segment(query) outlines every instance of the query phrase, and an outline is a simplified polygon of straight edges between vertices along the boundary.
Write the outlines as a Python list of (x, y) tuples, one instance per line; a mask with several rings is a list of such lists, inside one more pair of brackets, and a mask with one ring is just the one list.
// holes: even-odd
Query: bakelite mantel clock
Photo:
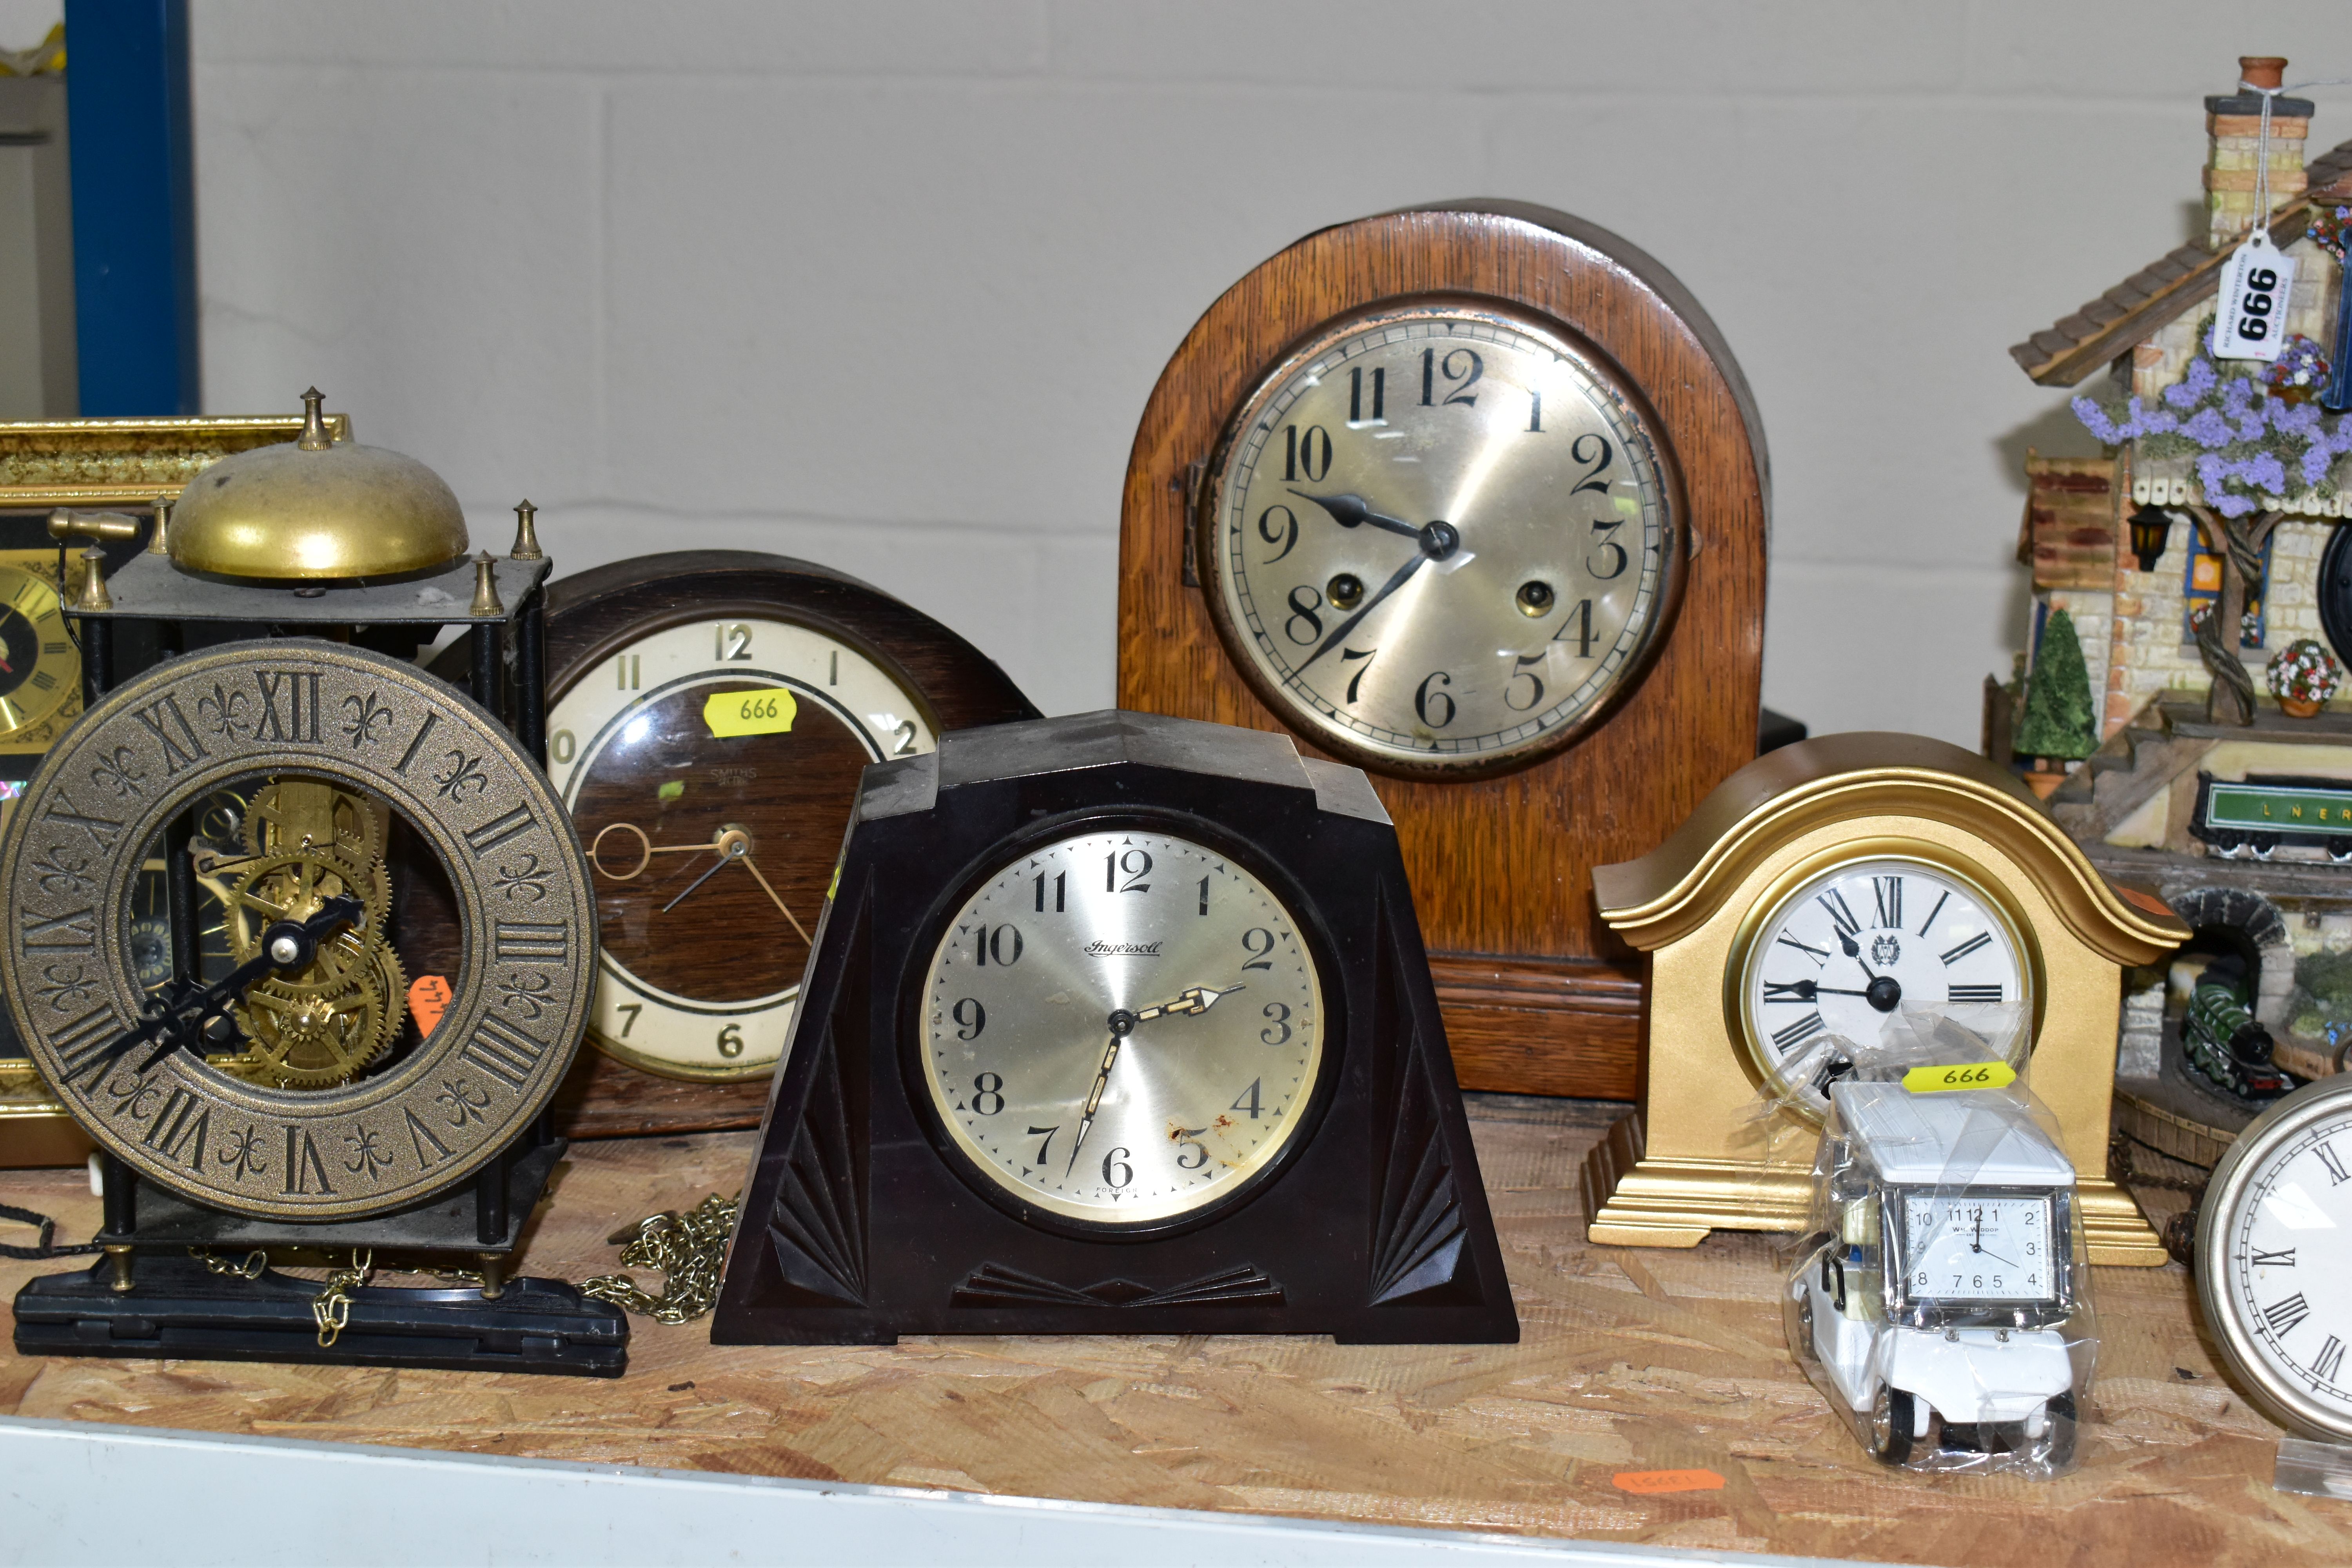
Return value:
[(1469, 1087), (1632, 1099), (1638, 1082), (1642, 982), (1639, 962), (1595, 920), (1586, 883), (1591, 866), (1646, 850), (1716, 783), (1755, 754), (1759, 705), (1768, 476), (1760, 426), (1739, 369), (1705, 313), (1664, 268), (1620, 238), (1566, 215), (1520, 204), (1473, 200), (1386, 214), (1312, 234), (1253, 270), (1207, 310), (1170, 361), (1146, 408), (1129, 461), (1122, 518), (1119, 695), (1124, 707), (1291, 732), (1303, 746), (1365, 767), (1399, 831), (1461, 1080)]
[(1711, 1229), (1800, 1229), (1807, 1222), (1814, 1137), (1763, 1138), (1760, 1092), (1789, 1100), (1776, 1119), (1817, 1123), (1825, 1100), (1807, 1051), (1831, 1037), (1869, 1041), (1900, 1008), (1927, 1005), (1965, 1020), (1979, 1004), (2021, 1005), (2032, 1023), (2033, 1090), (2054, 1114), (2074, 1170), (2093, 1261), (2160, 1267), (2168, 1257), (2129, 1195), (2105, 1174), (2122, 969), (2155, 962), (2190, 933), (2154, 894), (2108, 882), (2014, 777), (1969, 752), (1921, 736), (1860, 732), (1811, 739), (1769, 753), (1730, 776), (1653, 854), (1593, 873), (1602, 919), (1652, 957), (1651, 1047), (1641, 1111), (1620, 1121), (1586, 1161), (1581, 1184), (1592, 1241), (1630, 1245), (1695, 1247)]

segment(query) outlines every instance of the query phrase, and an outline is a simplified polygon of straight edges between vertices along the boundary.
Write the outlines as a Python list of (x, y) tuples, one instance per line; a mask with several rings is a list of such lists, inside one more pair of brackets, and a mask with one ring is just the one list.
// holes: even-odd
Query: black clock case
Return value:
[[(1518, 1330), (1392, 826), (1359, 769), (1300, 757), (1288, 736), (1154, 715), (1105, 711), (948, 733), (936, 754), (870, 766), (807, 969), (785, 1068), (776, 1079), (711, 1327), (713, 1343), (888, 1343), (906, 1333), (1328, 1333), (1343, 1343), (1516, 1342)], [(1296, 912), (1324, 976), (1327, 1068), (1307, 1121), (1273, 1170), (1207, 1213), (1134, 1229), (1077, 1225), (1022, 1204), (963, 1163), (937, 1119), (917, 1053), (923, 981), (940, 934), (976, 882), (1031, 843), (1121, 824), (1176, 833), (1225, 850), (1261, 877)]]

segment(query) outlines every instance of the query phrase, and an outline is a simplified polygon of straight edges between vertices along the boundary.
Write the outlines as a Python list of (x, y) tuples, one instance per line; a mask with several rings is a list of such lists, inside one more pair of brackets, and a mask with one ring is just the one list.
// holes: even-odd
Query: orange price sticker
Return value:
[(452, 988), (445, 977), (436, 974), (424, 974), (413, 981), (407, 989), (407, 1005), (417, 1022), (421, 1037), (430, 1036), (446, 1012), (453, 995)]
[(1620, 1490), (1637, 1495), (1652, 1495), (1723, 1489), (1726, 1484), (1724, 1477), (1710, 1469), (1681, 1469), (1619, 1472), (1612, 1476), (1612, 1484)]

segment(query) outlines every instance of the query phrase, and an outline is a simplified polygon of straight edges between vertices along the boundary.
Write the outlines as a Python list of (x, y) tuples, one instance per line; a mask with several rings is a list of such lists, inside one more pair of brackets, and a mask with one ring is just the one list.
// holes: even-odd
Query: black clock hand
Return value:
[(142, 1043), (160, 1039), (160, 1043), (133, 1071), (142, 1077), (165, 1056), (194, 1039), (254, 982), (270, 973), (298, 971), (313, 962), (320, 941), (341, 927), (357, 924), (365, 912), (360, 900), (344, 894), (326, 900), (318, 911), (302, 921), (276, 921), (263, 931), (259, 954), (218, 980), (176, 1000), (149, 1005), (157, 1008), (152, 1017), (109, 1046), (98, 1062), (101, 1073)]
[[(1810, 980), (1800, 980), (1783, 987), (1778, 983), (1768, 983), (1768, 991), (1790, 990), (1798, 1001), (1816, 1001), (1818, 994), (1843, 994), (1866, 997), (1869, 994), (1866, 989), (1844, 988), (1827, 986)], [(1768, 1000), (1778, 999), (1768, 995)]]
[(1402, 567), (1354, 614), (1338, 626), (1295, 670), (1301, 673), (1329, 650), (1339, 644), (1388, 597), (1402, 586), (1411, 577), (1433, 558), (1425, 552), (1416, 554)]
[(1421, 537), (1422, 530), (1417, 526), (1376, 511), (1359, 495), (1349, 493), (1328, 496), (1315, 495), (1293, 488), (1289, 492), (1320, 506), (1343, 528), (1352, 529), (1365, 523), (1416, 540)]
[(662, 907), (661, 912), (667, 913), (730, 862), (731, 858), (722, 853), (721, 858), (667, 904)]

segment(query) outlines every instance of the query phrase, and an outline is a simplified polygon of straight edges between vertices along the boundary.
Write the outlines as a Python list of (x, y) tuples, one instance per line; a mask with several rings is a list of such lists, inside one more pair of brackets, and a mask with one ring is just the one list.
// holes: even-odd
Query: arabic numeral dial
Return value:
[(981, 1190), (1022, 1210), (1096, 1226), (1150, 1225), (1222, 1203), (1277, 1171), (1313, 1100), (1324, 1068), (1322, 993), (1317, 957), (1298, 918), (1258, 872), (1213, 847), (1155, 828), (1091, 829), (1011, 851), (969, 891), (930, 942), (921, 1041), (931, 1105), (962, 1170)]
[(1345, 755), (1404, 771), (1468, 776), (1560, 747), (1636, 680), (1665, 628), (1661, 606), (1674, 604), (1684, 552), (1675, 547), (1669, 460), (1614, 371), (1535, 320), (1455, 306), (1419, 305), (1344, 320), (1272, 371), (1236, 410), (1206, 489), (1213, 610), (1228, 647), (1265, 698), (1295, 727)]

